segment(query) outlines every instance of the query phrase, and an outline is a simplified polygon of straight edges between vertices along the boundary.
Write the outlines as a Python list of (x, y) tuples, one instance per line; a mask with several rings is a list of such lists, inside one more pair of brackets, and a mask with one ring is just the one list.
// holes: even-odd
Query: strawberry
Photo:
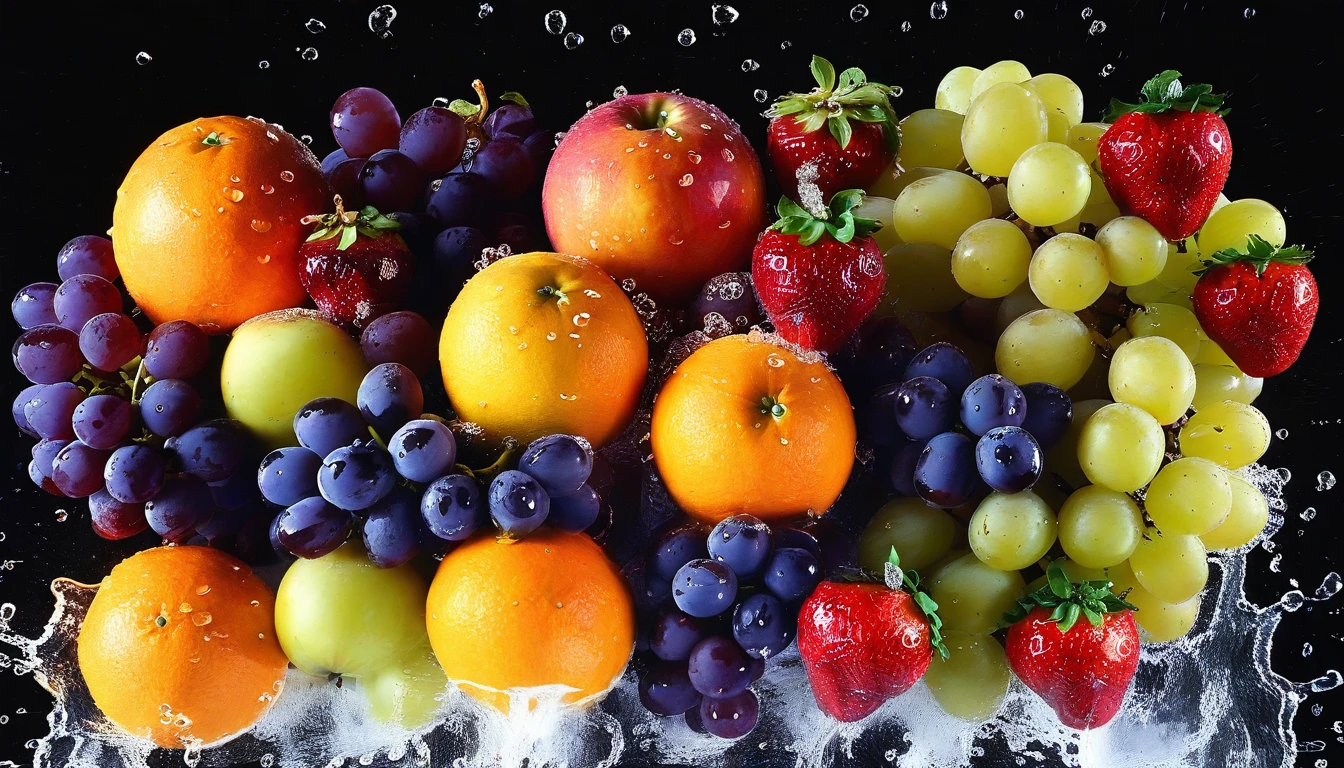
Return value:
[(777, 331), (785, 340), (816, 351), (830, 352), (841, 346), (859, 327), (881, 300), (886, 281), (881, 250), (869, 233), (881, 227), (880, 222), (855, 216), (852, 210), (862, 202), (861, 190), (848, 190), (835, 195), (829, 208), (822, 208), (820, 219), (785, 197), (777, 205), (781, 218), (760, 237), (752, 253), (752, 278), (760, 303)]
[(1098, 140), (1098, 165), (1109, 194), (1121, 210), (1145, 219), (1170, 241), (1179, 241), (1196, 232), (1208, 217), (1228, 177), (1232, 155), (1231, 135), (1224, 120), (1223, 95), (1212, 94), (1209, 84), (1181, 85), (1179, 71), (1166, 70), (1143, 85), (1141, 103), (1129, 104), (1114, 98), (1104, 119), (1111, 124)]
[(1251, 235), (1245, 252), (1227, 248), (1204, 259), (1206, 266), (1192, 292), (1193, 310), (1206, 334), (1248, 375), (1263, 378), (1280, 374), (1296, 361), (1308, 337), (1318, 310), (1319, 294), (1314, 277), (1305, 265), (1313, 256), (1312, 252), (1296, 246), (1277, 248), (1257, 235)]
[(397, 231), (401, 225), (369, 206), (358, 212), (344, 210), (341, 197), (336, 195), (334, 213), (305, 216), (301, 222), (315, 226), (315, 230), (300, 248), (302, 285), (318, 307), (327, 317), (346, 327), (360, 328), (376, 317), (399, 307), (406, 299), (410, 287), (413, 259), (408, 247)]
[(800, 610), (797, 638), (800, 655), (815, 698), (822, 711), (841, 722), (857, 722), (877, 710), (885, 701), (910, 689), (926, 671), (936, 649), (944, 659), (949, 655), (941, 637), (941, 624), (934, 601), (918, 589), (918, 574), (900, 569), (898, 555), (893, 547), (885, 571), (884, 582), (822, 582), (805, 601)]
[(1009, 624), (1004, 648), (1010, 667), (1023, 683), (1050, 705), (1065, 726), (1085, 730), (1105, 725), (1118, 713), (1139, 663), (1139, 638), (1132, 612), (1136, 608), (1110, 592), (1108, 581), (1071, 582), (1057, 561), (1047, 567), (1047, 585), (1020, 599), (1014, 610), (1004, 616), (1004, 624)]
[(825, 59), (815, 55), (810, 67), (819, 87), (806, 94), (791, 93), (772, 104), (766, 114), (770, 119), (767, 136), (767, 150), (779, 182), (787, 196), (802, 203), (807, 210), (818, 211), (837, 191), (853, 188), (867, 188), (888, 168), (896, 156), (899, 145), (898, 121), (888, 99), (895, 89), (868, 81), (862, 70), (855, 68), (846, 69), (837, 77), (834, 67)]

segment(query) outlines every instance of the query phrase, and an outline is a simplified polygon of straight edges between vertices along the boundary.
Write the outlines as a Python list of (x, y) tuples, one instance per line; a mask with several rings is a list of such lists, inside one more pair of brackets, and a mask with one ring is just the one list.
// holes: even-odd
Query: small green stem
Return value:
[(787, 413), (787, 407), (772, 396), (766, 396), (762, 398), (761, 414), (769, 415), (776, 419), (780, 419)]

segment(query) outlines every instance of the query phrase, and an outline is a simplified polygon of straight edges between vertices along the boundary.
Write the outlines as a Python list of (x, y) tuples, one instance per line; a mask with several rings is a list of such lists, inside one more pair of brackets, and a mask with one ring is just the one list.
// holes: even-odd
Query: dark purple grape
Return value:
[(648, 711), (660, 716), (680, 715), (699, 705), (701, 700), (701, 694), (694, 688), (689, 680), (686, 663), (663, 661), (650, 666), (641, 674), (638, 689), (641, 702)]
[(693, 687), (703, 695), (716, 698), (732, 697), (747, 689), (751, 681), (750, 659), (742, 648), (731, 637), (713, 636), (703, 640), (693, 648), (688, 659), (688, 676)]
[(1027, 402), (1022, 390), (1015, 384), (999, 374), (988, 374), (973, 381), (962, 394), (960, 405), (960, 418), (965, 427), (975, 435), (983, 435), (994, 427), (1023, 425), (1027, 414)]
[(942, 381), (953, 394), (962, 393), (975, 377), (973, 367), (966, 355), (954, 345), (944, 342), (938, 342), (920, 350), (906, 368), (904, 378), (909, 379), (921, 376), (928, 376)]
[[(244, 529), (257, 512), (257, 507), (244, 506), (227, 509), (217, 506), (209, 520), (197, 527), (194, 535), (185, 543), (198, 544), (219, 548), (227, 548), (238, 534)], [(239, 473), (245, 475), (249, 473)]]
[(555, 136), (553, 132), (546, 130), (541, 130), (529, 135), (524, 142), (524, 146), (533, 162), (533, 166), (538, 177), (544, 176), (555, 147)]
[(684, 716), (687, 726), (694, 732), (700, 734), (709, 734), (705, 726), (702, 718), (700, 705), (687, 710)]
[(506, 246), (514, 253), (523, 253), (535, 250), (538, 244), (535, 225), (526, 215), (511, 213), (496, 218), (503, 221), (496, 224), (492, 240), (496, 246)]
[(179, 379), (163, 379), (154, 382), (142, 393), (139, 405), (141, 420), (147, 429), (154, 434), (166, 438), (180, 434), (196, 422), (201, 406), (200, 396), (190, 384)]
[(145, 504), (145, 513), (151, 528), (166, 540), (181, 543), (194, 536), (198, 528), (205, 525), (214, 514), (215, 508), (208, 486), (197, 478), (189, 476), (176, 476), (168, 479), (163, 488), (155, 497)]
[(470, 537), (484, 522), (487, 515), (486, 505), (482, 503), (479, 484), (471, 477), (461, 474), (455, 474), (436, 479), (426, 489), (421, 500), (421, 516), (428, 530), (435, 536), (446, 541), (461, 541)]
[(1044, 382), (1033, 382), (1020, 387), (1026, 399), (1026, 417), (1021, 426), (1034, 437), (1042, 450), (1048, 449), (1061, 439), (1067, 431), (1073, 417), (1072, 399), (1060, 388)]
[(364, 167), (367, 162), (367, 158), (350, 158), (337, 163), (327, 175), (327, 181), (334, 195), (341, 197), (343, 205), (348, 210), (357, 210), (364, 205), (360, 181)]
[(692, 526), (673, 530), (663, 535), (650, 555), (649, 562), (649, 569), (657, 578), (670, 583), (681, 567), (692, 561), (709, 557), (706, 542), (706, 535), (700, 528)]
[(76, 333), (80, 332), (86, 322), (97, 315), (105, 313), (120, 313), (124, 302), (119, 291), (112, 282), (96, 275), (80, 274), (65, 280), (57, 289), (53, 297), (53, 306), (57, 321), (60, 325)]
[(765, 523), (751, 515), (739, 514), (724, 519), (714, 527), (707, 539), (707, 550), (710, 558), (731, 568), (739, 580), (749, 580), (760, 574), (763, 570), (772, 550), (771, 531)]
[(779, 653), (788, 647), (792, 642), (797, 630), (797, 610), (789, 611), (772, 595), (757, 593), (746, 598), (735, 608), (732, 621), (733, 637), (749, 656), (758, 659), (766, 659)]
[(43, 439), (33, 445), (31, 452), (32, 458), (28, 466), (29, 476), (35, 485), (50, 494), (56, 496), (61, 496), (65, 495), (55, 484), (52, 478), (54, 459), (71, 441), (63, 439)]
[(349, 159), (349, 154), (342, 148), (339, 147), (324, 157), (321, 162), (321, 168), (322, 172), (325, 176), (329, 176), (335, 167), (340, 163)]
[(73, 378), (80, 370), (84, 362), (79, 346), (77, 333), (59, 325), (40, 325), (27, 330), (18, 337), (12, 348), (12, 356), (15, 368), (30, 381), (37, 384), (52, 384)]
[(957, 402), (944, 382), (930, 376), (918, 376), (900, 384), (895, 394), (894, 404), (896, 424), (904, 434), (915, 440), (924, 440), (951, 429), (956, 422)]
[(159, 325), (148, 334), (144, 359), (145, 370), (156, 379), (188, 379), (198, 374), (209, 360), (209, 339), (203, 330), (188, 321), (177, 320)]
[[(49, 385), (37, 384), (31, 384), (20, 392), (11, 405), (11, 413), (14, 424), (24, 433), (32, 437), (41, 437), (25, 416), (25, 407), (36, 398), (43, 388)], [(68, 418), (65, 423), (68, 430)]]
[(689, 658), (692, 649), (702, 640), (709, 636), (710, 630), (707, 622), (700, 618), (690, 616), (673, 605), (665, 604), (659, 608), (651, 626), (649, 643), (650, 649), (660, 659), (671, 661), (683, 661)]
[(265, 456), (259, 465), (256, 483), (264, 499), (277, 506), (288, 507), (305, 498), (317, 495), (317, 474), (322, 464), (322, 458), (309, 449), (295, 446), (276, 449)]
[(119, 312), (98, 315), (90, 319), (79, 333), (80, 351), (91, 366), (102, 371), (114, 371), (129, 362), (142, 352), (143, 342), (139, 329), (131, 318)]
[(736, 598), (738, 583), (737, 577), (728, 566), (709, 559), (697, 559), (687, 563), (679, 569), (672, 581), (672, 592), (675, 603), (683, 611), (692, 616), (703, 618), (719, 615), (730, 609)]
[(396, 222), (399, 226), (397, 232), (402, 238), (415, 256), (422, 257), (428, 253), (429, 245), (434, 235), (439, 231), (439, 227), (426, 214), (403, 211), (393, 211), (386, 214), (387, 218)]
[(805, 549), (810, 552), (820, 561), (822, 555), (819, 540), (811, 530), (789, 527), (777, 527), (773, 530), (772, 541), (773, 547), (776, 549), (788, 547)]
[(901, 383), (881, 385), (874, 390), (862, 407), (859, 423), (862, 437), (866, 442), (877, 446), (894, 447), (902, 445), (907, 442), (907, 438), (898, 423), (896, 414), (898, 401), (905, 385)]
[(85, 399), (76, 406), (71, 417), (71, 425), (77, 438), (92, 448), (103, 450), (111, 450), (126, 438), (132, 423), (132, 407), (128, 401), (113, 395), (95, 395)]
[(337, 398), (326, 397), (313, 400), (303, 406), (294, 417), (293, 430), (299, 443), (323, 458), (338, 448), (351, 445), (357, 440), (366, 440), (370, 438), (368, 426), (359, 410), (356, 406)]
[(286, 549), (279, 536), (281, 519), (285, 516), (285, 510), (282, 510), (272, 519), (267, 527), (268, 540), (272, 553), (282, 562), (292, 562), (297, 558), (287, 549)]
[(991, 488), (1002, 493), (1016, 493), (1030, 488), (1041, 478), (1043, 463), (1041, 449), (1032, 435), (1021, 427), (1008, 426), (992, 428), (980, 438), (975, 448), (975, 461), (980, 476)]
[(382, 435), (391, 437), (401, 426), (422, 414), (424, 406), (423, 392), (418, 378), (405, 366), (398, 363), (386, 363), (376, 366), (365, 375), (358, 390), (358, 407), (366, 422)]
[(428, 483), (449, 473), (452, 469), (456, 460), (456, 440), (450, 429), (442, 422), (431, 419), (416, 419), (408, 422), (396, 431), (387, 443), (394, 465), (401, 476), (418, 483)]
[(533, 182), (535, 173), (530, 155), (520, 140), (508, 138), (497, 138), (486, 142), (470, 160), (470, 171), (484, 178), (490, 185), (498, 201), (511, 201), (521, 196)]
[(819, 563), (816, 557), (807, 549), (783, 548), (775, 551), (765, 568), (764, 583), (769, 591), (783, 602), (798, 602), (810, 594), (820, 580), (821, 576)]
[(359, 441), (352, 445), (335, 449), (326, 456), (318, 473), (318, 487), (322, 497), (335, 506), (348, 511), (359, 511), (369, 508), (388, 494), (396, 485), (397, 477), (389, 454), (370, 441)]
[(517, 537), (526, 536), (546, 521), (550, 508), (550, 497), (538, 480), (518, 470), (506, 470), (495, 477), (488, 490), (490, 514), (496, 525), (503, 533)]
[(378, 316), (363, 329), (360, 342), (366, 362), (374, 366), (386, 363), (398, 363), (407, 367), (418, 377), (423, 377), (431, 371), (437, 361), (436, 337), (432, 328), (424, 317), (414, 312), (400, 311)]
[(217, 509), (234, 511), (242, 509), (249, 513), (265, 511), (269, 514), (270, 510), (264, 510), (264, 500), (257, 485), (255, 477), (250, 471), (239, 471), (224, 481), (209, 483), (211, 495)]
[(976, 470), (975, 443), (969, 438), (959, 433), (949, 432), (934, 437), (928, 442), (916, 463), (913, 477), (916, 494), (930, 505), (946, 509), (955, 508), (968, 502), (976, 492), (980, 478)]
[(589, 485), (585, 484), (576, 492), (552, 498), (548, 518), (548, 524), (561, 530), (576, 532), (586, 530), (597, 520), (601, 509), (601, 500), (597, 494)]
[(480, 259), (483, 250), (496, 245), (477, 228), (470, 226), (452, 226), (440, 232), (435, 238), (432, 245), (432, 257), (435, 273), (438, 277), (438, 281), (447, 289), (455, 291), (475, 273), (474, 263)]
[(37, 282), (22, 288), (15, 296), (11, 305), (13, 317), (21, 329), (29, 329), (40, 325), (57, 323), (53, 301), (58, 284), (49, 282)]
[(401, 121), (396, 109), (390, 99), (378, 90), (366, 87), (350, 89), (335, 100), (329, 116), (330, 124), (337, 143), (352, 157), (368, 157), (381, 150), (395, 148), (400, 137)]
[(57, 487), (66, 495), (72, 498), (81, 498), (86, 497), (103, 487), (103, 469), (110, 455), (110, 451), (95, 449), (77, 440), (66, 445), (56, 454), (52, 464), (51, 478)]
[(165, 484), (166, 463), (160, 451), (148, 445), (130, 445), (119, 448), (112, 453), (104, 468), (103, 475), (106, 492), (122, 503), (142, 505), (157, 495)]
[(555, 434), (535, 439), (520, 456), (518, 469), (535, 478), (552, 497), (576, 492), (588, 479), (591, 474), (593, 465), (593, 453), (591, 445), (585, 440), (571, 435)]
[(699, 717), (702, 725), (706, 732), (723, 739), (735, 739), (744, 736), (754, 729), (759, 715), (759, 699), (753, 691), (746, 690), (730, 698), (718, 699), (707, 697), (702, 700), (699, 710)]
[(538, 127), (532, 111), (529, 106), (516, 103), (504, 103), (486, 116), (482, 126), (489, 139), (510, 138), (522, 140), (536, 132)]
[[(400, 129), (399, 150), (415, 161), (425, 177), (440, 177), (460, 163), (467, 139), (466, 125), (463, 118), (445, 107), (432, 106), (417, 111), (406, 120)], [(490, 118), (486, 118), (488, 127)]]
[(919, 459), (928, 441), (918, 441), (901, 447), (891, 459), (888, 477), (890, 486), (898, 495), (910, 497), (917, 495), (914, 482), (914, 471)]
[(860, 373), (870, 388), (899, 382), (906, 378), (905, 371), (917, 353), (918, 347), (913, 333), (896, 317), (889, 316), (876, 319), (865, 326), (861, 332), (859, 361)]
[(371, 156), (361, 169), (359, 176), (363, 204), (387, 212), (412, 210), (420, 199), (422, 189), (420, 168), (413, 159), (394, 149), (380, 151)]
[(730, 272), (713, 277), (704, 285), (691, 304), (689, 320), (693, 326), (714, 336), (744, 332), (763, 321), (764, 317), (760, 310), (749, 272)]
[[(31, 393), (22, 406), (22, 414), (30, 429), (39, 437), (49, 439), (72, 439), (76, 437), (72, 424), (72, 418), (76, 410), (85, 398), (85, 393), (73, 383), (65, 381), (47, 385), (36, 385), (36, 391)], [(27, 388), (23, 393), (28, 393), (34, 388)]]
[(70, 239), (57, 254), (57, 273), (63, 281), (75, 276), (85, 274), (98, 276), (110, 281), (116, 280), (120, 274), (115, 258), (112, 241), (104, 237), (92, 235), (83, 235)]
[(97, 536), (110, 540), (121, 540), (138, 534), (149, 527), (143, 503), (127, 503), (120, 501), (104, 490), (99, 490), (88, 498), (92, 527)]
[(164, 445), (164, 450), (173, 457), (181, 471), (207, 482), (218, 482), (228, 479), (241, 469), (246, 459), (248, 444), (247, 435), (238, 423), (227, 419), (219, 419), (205, 422), (167, 440)]
[(275, 525), (276, 537), (280, 545), (291, 554), (308, 559), (319, 558), (333, 551), (347, 540), (351, 532), (354, 520), (351, 514), (319, 497), (309, 497), (298, 502), (281, 512)]
[(493, 200), (494, 193), (490, 184), (478, 173), (459, 173), (449, 174), (431, 183), (427, 194), (425, 207), (426, 213), (443, 227), (473, 226), (483, 219)]
[(369, 559), (373, 564), (381, 568), (396, 567), (410, 561), (420, 552), (421, 530), (419, 499), (413, 492), (403, 488), (397, 488), (380, 501), (368, 509), (362, 532), (364, 545)]

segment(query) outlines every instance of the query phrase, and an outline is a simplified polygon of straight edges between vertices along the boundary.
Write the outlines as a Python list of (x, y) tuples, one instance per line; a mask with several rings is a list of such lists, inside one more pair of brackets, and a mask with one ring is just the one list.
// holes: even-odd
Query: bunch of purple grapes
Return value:
[(662, 537), (649, 557), (646, 574), (647, 583), (669, 585), (670, 597), (658, 609), (647, 637), (649, 651), (655, 657), (642, 673), (639, 685), (640, 698), (647, 710), (661, 716), (683, 715), (691, 729), (730, 740), (749, 734), (758, 721), (760, 701), (750, 686), (765, 674), (767, 661), (789, 647), (796, 634), (799, 606), (815, 587), (822, 576), (821, 549), (815, 536), (802, 528), (778, 528), (773, 531), (762, 521), (749, 515), (736, 515), (719, 522), (707, 536), (698, 525), (675, 529)]

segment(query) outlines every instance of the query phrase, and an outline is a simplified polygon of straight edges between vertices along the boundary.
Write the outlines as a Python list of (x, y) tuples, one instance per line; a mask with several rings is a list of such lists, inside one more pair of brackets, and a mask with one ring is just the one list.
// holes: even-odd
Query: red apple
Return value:
[(637, 288), (660, 301), (685, 302), (712, 276), (745, 268), (757, 237), (766, 225), (763, 171), (754, 151), (737, 124), (714, 105), (673, 92), (627, 95), (591, 110), (572, 127), (556, 149), (545, 178), (543, 205), (547, 232), (557, 251), (592, 260), (618, 280), (633, 278)]

